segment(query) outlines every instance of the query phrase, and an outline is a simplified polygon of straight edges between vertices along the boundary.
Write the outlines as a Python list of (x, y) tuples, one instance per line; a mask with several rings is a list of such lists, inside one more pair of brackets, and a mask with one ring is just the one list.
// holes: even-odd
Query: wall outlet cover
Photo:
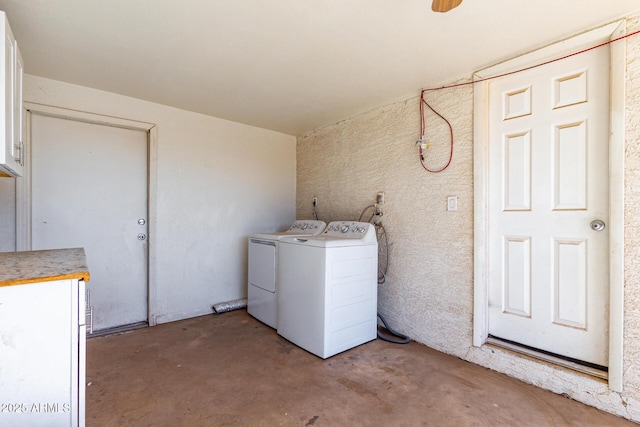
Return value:
[(448, 197), (447, 198), (447, 211), (457, 211), (457, 206), (458, 200), (457, 196), (450, 196)]

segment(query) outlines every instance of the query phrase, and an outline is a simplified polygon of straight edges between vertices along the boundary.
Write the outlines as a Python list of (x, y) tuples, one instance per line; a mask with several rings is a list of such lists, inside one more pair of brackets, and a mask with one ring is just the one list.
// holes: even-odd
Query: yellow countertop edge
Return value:
[(88, 271), (87, 272), (77, 273), (73, 273), (67, 274), (33, 278), (26, 279), (22, 279), (8, 280), (0, 283), (0, 287), (20, 285), (54, 281), (61, 280), (77, 279), (86, 281), (87, 283), (90, 279), (90, 275)]

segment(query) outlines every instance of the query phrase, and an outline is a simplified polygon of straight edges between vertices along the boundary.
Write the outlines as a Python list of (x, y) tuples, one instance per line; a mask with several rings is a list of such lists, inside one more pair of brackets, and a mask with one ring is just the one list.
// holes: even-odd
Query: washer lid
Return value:
[(334, 247), (355, 246), (377, 244), (377, 239), (374, 225), (367, 222), (339, 221), (335, 221), (330, 223), (322, 234), (317, 236), (289, 236), (279, 239), (283, 242), (310, 246), (325, 247)]
[(315, 247), (333, 248), (336, 247), (347, 247), (360, 246), (377, 245), (377, 241), (373, 241), (373, 242), (360, 239), (347, 238), (343, 237), (327, 236), (321, 235), (323, 236), (312, 236), (308, 237), (304, 236), (291, 237), (287, 237), (280, 240), (280, 243), (285, 244), (292, 244)]
[(266, 233), (257, 233), (250, 236), (252, 238), (268, 240), (280, 240), (285, 237), (300, 236), (312, 236), (321, 234), (325, 230), (326, 224), (324, 221), (312, 220), (296, 220), (288, 230), (280, 232)]

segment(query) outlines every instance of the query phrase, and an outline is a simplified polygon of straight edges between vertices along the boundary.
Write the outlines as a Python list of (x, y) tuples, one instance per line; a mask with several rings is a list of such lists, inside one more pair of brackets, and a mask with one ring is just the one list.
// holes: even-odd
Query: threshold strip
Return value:
[(561, 366), (567, 368), (599, 378), (608, 380), (608, 368), (603, 366), (570, 358), (521, 344), (512, 341), (489, 335), (486, 341), (486, 343), (522, 354), (537, 359)]
[(99, 330), (92, 333), (87, 333), (87, 339), (97, 337), (127, 332), (134, 330), (143, 328), (148, 327), (148, 323), (145, 321), (139, 322), (115, 327), (106, 329)]

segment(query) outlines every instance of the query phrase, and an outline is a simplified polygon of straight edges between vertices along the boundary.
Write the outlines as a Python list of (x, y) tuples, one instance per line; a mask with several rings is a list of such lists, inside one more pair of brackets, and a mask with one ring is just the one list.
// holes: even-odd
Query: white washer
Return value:
[(278, 241), (284, 237), (317, 235), (323, 232), (326, 226), (326, 222), (314, 220), (298, 220), (287, 230), (283, 232), (255, 234), (249, 237), (248, 260), (248, 294), (247, 309), (249, 314), (271, 327), (276, 329), (277, 323), (278, 256)]
[(339, 221), (330, 223), (322, 235), (309, 237), (287, 237), (280, 240), (279, 269), (278, 311), (277, 333), (302, 348), (324, 359), (359, 345), (375, 339), (377, 335), (377, 288), (378, 246), (374, 224), (362, 222)]

